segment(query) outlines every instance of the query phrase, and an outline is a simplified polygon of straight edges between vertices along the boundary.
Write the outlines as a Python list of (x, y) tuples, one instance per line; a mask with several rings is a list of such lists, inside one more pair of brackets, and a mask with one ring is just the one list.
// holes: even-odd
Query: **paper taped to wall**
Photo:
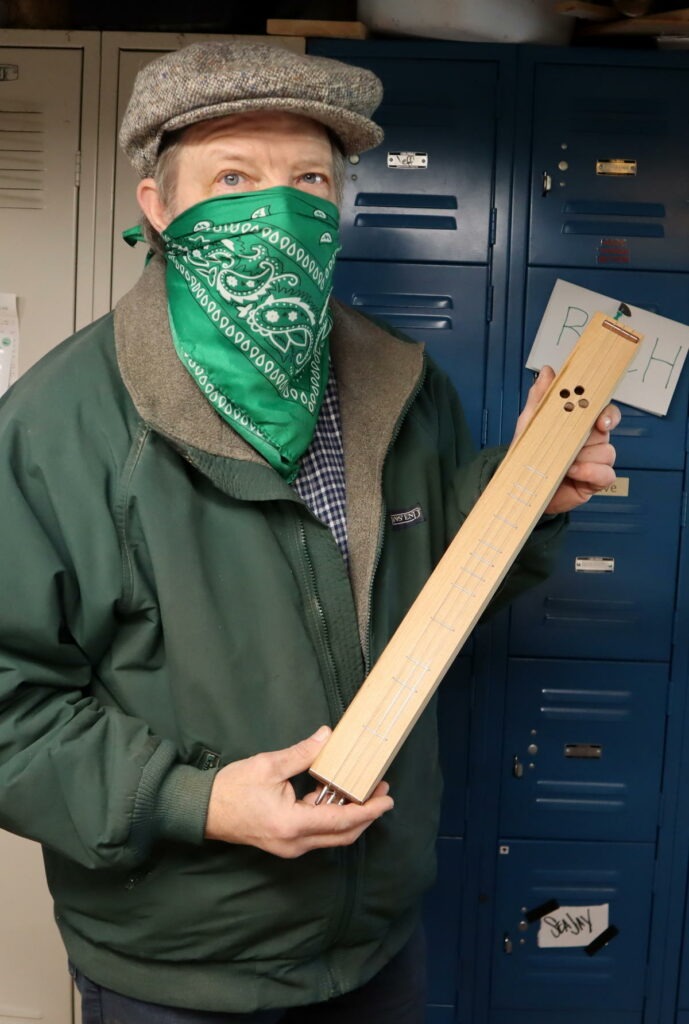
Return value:
[(18, 321), (16, 295), (11, 293), (0, 293), (0, 397), (17, 378), (18, 365), (19, 325)]
[[(635, 306), (628, 304), (631, 314), (628, 320), (629, 326), (644, 336), (639, 351), (614, 394), (615, 400), (626, 403), (644, 411), (662, 416), (666, 414), (679, 379), (689, 346), (689, 327)], [(612, 317), (616, 314), (622, 300), (608, 297), (562, 280), (557, 279), (526, 363), (528, 369), (539, 370), (545, 365), (551, 365), (557, 372), (595, 311), (601, 311)]]

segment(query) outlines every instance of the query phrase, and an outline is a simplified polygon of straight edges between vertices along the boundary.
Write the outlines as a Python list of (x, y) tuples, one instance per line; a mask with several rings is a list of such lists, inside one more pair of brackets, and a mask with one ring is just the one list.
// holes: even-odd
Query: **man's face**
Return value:
[(153, 179), (144, 179), (139, 186), (139, 201), (149, 220), (159, 231), (183, 211), (201, 201), (218, 196), (282, 186), (289, 186), (336, 203), (332, 146), (324, 127), (309, 118), (282, 112), (258, 112), (231, 116), (201, 122), (186, 129), (174, 159), (171, 196), (168, 202), (163, 201)]

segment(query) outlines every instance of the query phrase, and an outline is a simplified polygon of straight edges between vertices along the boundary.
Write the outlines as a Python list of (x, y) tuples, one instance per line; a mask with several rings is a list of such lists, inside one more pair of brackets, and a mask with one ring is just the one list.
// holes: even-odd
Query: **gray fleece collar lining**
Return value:
[[(382, 475), (384, 461), (400, 417), (423, 374), (423, 347), (402, 342), (345, 305), (333, 302), (332, 356), (339, 387), (345, 466), (350, 573), (363, 637), (368, 619), (368, 597), (374, 572), (383, 512)], [(210, 455), (258, 464), (268, 468), (267, 462), (214, 411), (177, 356), (170, 334), (163, 259), (153, 258), (137, 283), (117, 304), (114, 315), (117, 356), (122, 378), (140, 415), (151, 428), (180, 446), (197, 449)]]

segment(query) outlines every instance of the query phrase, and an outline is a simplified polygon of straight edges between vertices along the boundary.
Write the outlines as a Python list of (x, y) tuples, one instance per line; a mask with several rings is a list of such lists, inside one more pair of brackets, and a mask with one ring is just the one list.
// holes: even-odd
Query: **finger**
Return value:
[(614, 430), (619, 424), (621, 420), (621, 413), (618, 407), (613, 404), (609, 404), (601, 413), (596, 422), (596, 428), (604, 433)]
[(301, 801), (298, 806), (300, 810), (299, 818), (296, 824), (300, 835), (312, 837), (317, 835), (328, 836), (337, 836), (358, 828), (366, 827), (394, 807), (394, 802), (388, 794), (369, 798), (363, 805), (353, 803), (341, 805), (324, 803), (317, 806), (310, 802)]
[(609, 464), (603, 463), (586, 462), (582, 463), (574, 463), (568, 472), (568, 476), (574, 480), (580, 489), (582, 484), (593, 493), (604, 489), (612, 485), (616, 478), (615, 470)]

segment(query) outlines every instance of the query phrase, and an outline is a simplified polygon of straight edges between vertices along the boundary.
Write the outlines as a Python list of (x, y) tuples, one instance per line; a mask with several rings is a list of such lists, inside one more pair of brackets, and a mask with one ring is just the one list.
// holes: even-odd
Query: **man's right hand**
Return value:
[(206, 838), (256, 847), (283, 858), (294, 858), (316, 848), (352, 845), (370, 824), (394, 806), (387, 783), (381, 782), (368, 800), (362, 806), (354, 803), (342, 805), (315, 804), (317, 789), (299, 800), (289, 780), (310, 767), (331, 731), (323, 725), (313, 736), (285, 749), (258, 755), (228, 764), (217, 773), (211, 792), (205, 831)]

